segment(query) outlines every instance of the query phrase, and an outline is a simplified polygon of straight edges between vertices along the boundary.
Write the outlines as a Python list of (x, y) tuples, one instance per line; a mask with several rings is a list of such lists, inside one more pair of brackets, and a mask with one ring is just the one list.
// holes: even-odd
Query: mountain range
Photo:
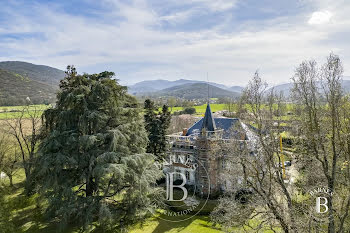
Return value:
[[(291, 93), (292, 95), (292, 91), (294, 84), (292, 83), (284, 83), (286, 84), (282, 84), (274, 86), (268, 89), (268, 91), (272, 89), (273, 88), (275, 93), (280, 94), (278, 93), (282, 93), (284, 97), (290, 97)], [(350, 80), (347, 79), (350, 77), (345, 76), (343, 80), (342, 81), (342, 86), (345, 93), (350, 93)], [(317, 82), (316, 85), (321, 93), (322, 92), (322, 86), (320, 82)]]
[(179, 85), (174, 86), (157, 91), (147, 93), (143, 93), (144, 96), (157, 97), (169, 97), (171, 96), (190, 100), (195, 99), (205, 99), (209, 97), (211, 98), (230, 97), (237, 97), (241, 94), (238, 92), (234, 92), (217, 87), (212, 84), (208, 84), (203, 82), (194, 82), (196, 83), (191, 83)]
[[(203, 81), (191, 80), (181, 79), (174, 81), (172, 81), (159, 79), (157, 80), (152, 80), (142, 81), (130, 86), (129, 87), (129, 92), (133, 94), (143, 93), (148, 92), (153, 92), (176, 86), (193, 84), (198, 83), (206, 83), (208, 82)], [(228, 88), (225, 85), (211, 82), (210, 82), (209, 83), (211, 85), (219, 88), (226, 89)]]
[[(20, 61), (6, 61), (0, 63), (0, 105), (20, 105), (25, 103), (28, 96), (33, 104), (37, 104), (50, 103), (54, 102), (59, 82), (65, 75), (64, 71), (52, 67), (41, 65), (37, 65)], [(157, 80), (150, 80), (139, 82), (133, 85), (128, 86), (128, 92), (133, 95), (145, 97), (174, 97), (188, 99), (199, 99), (208, 98), (208, 89), (210, 98), (231, 97), (236, 97), (240, 95), (244, 87), (240, 86), (227, 86), (213, 82), (209, 82), (193, 80), (181, 79), (173, 81), (159, 79)], [(273, 86), (274, 91), (278, 93), (283, 92), (284, 96), (288, 97), (294, 84), (290, 83)], [(346, 92), (350, 94), (350, 82), (349, 77), (344, 77), (343, 83), (343, 87)]]
[[(240, 95), (244, 88), (245, 87), (239, 86), (231, 86), (231, 87), (211, 82), (200, 81), (192, 80), (180, 79), (175, 81), (161, 80), (153, 80), (143, 81), (135, 84), (128, 87), (129, 93), (137, 96), (141, 96), (145, 97), (148, 96), (153, 97), (170, 96), (187, 99), (191, 99), (208, 98), (208, 86), (209, 88), (209, 97), (219, 98), (222, 97), (236, 97)], [(273, 88), (275, 93), (279, 94), (282, 93), (284, 97), (290, 97), (294, 83), (286, 83), (273, 86), (267, 89), (267, 93)], [(342, 87), (346, 93), (350, 93), (350, 77), (345, 76), (342, 82)], [(322, 87), (318, 84), (320, 89)]]
[(140, 82), (135, 84), (128, 87), (128, 92), (133, 95), (140, 96), (160, 97), (161, 96), (170, 96), (187, 99), (193, 99), (208, 98), (208, 88), (209, 90), (209, 97), (215, 98), (224, 97), (235, 97), (240, 95), (240, 93), (244, 88), (240, 86), (236, 86), (228, 87), (222, 84), (211, 82), (192, 80), (180, 79), (175, 81), (163, 80), (149, 80)]

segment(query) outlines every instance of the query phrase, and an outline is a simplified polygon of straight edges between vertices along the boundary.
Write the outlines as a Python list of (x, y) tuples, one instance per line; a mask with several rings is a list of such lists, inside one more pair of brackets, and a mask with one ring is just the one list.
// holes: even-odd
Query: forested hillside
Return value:
[(230, 97), (236, 97), (240, 95), (240, 94), (236, 92), (232, 92), (212, 85), (209, 85), (205, 83), (195, 83), (191, 84), (186, 84), (164, 89), (153, 93), (147, 93), (151, 96), (157, 97), (158, 96), (172, 96), (180, 98), (189, 99), (204, 99), (208, 98), (208, 86), (209, 88), (209, 97), (211, 98)]
[(22, 105), (26, 103), (28, 96), (32, 104), (40, 104), (51, 103), (55, 101), (55, 94), (57, 89), (50, 85), (33, 80), (19, 74), (0, 69), (0, 106)]
[[(197, 83), (202, 83), (200, 84), (207, 83), (206, 81), (192, 80), (181, 79), (174, 81), (172, 81), (159, 79), (157, 80), (148, 80), (140, 82), (137, 83), (128, 87), (129, 94), (130, 93), (134, 95), (142, 95), (142, 93), (147, 93), (154, 92), (178, 86), (185, 85), (189, 85)], [(220, 84), (213, 82), (209, 82), (210, 85), (220, 88), (224, 89), (228, 89), (228, 87), (222, 84)], [(233, 91), (235, 90), (230, 90)]]
[(51, 67), (43, 65), (36, 65), (31, 63), (18, 61), (6, 61), (4, 62), (0, 62), (0, 69), (16, 73), (16, 74), (20, 74), (21, 76), (29, 78), (35, 81), (41, 82), (55, 87), (58, 88), (59, 81), (64, 78), (65, 74), (64, 71)]

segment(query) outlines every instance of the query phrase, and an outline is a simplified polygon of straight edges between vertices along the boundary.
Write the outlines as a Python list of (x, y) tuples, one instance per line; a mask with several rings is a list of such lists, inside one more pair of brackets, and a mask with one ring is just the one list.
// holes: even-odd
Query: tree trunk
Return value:
[(13, 176), (12, 175), (8, 175), (10, 183), (10, 187), (13, 187)]
[(86, 187), (86, 195), (87, 197), (92, 196), (95, 189), (94, 186), (93, 178), (91, 177), (90, 176), (87, 180)]
[(25, 188), (25, 193), (27, 196), (31, 196), (34, 192), (34, 183), (32, 175), (32, 169), (29, 163), (25, 160), (23, 165), (25, 173), (26, 180), (25, 181), (24, 190)]
[(331, 195), (329, 198), (328, 206), (329, 208), (329, 220), (328, 229), (328, 233), (335, 233), (335, 228), (333, 208), (333, 199)]

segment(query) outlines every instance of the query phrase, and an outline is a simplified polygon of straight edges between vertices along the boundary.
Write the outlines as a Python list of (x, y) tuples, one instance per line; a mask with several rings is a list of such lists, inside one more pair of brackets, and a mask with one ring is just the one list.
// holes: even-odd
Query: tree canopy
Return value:
[(170, 124), (171, 115), (169, 111), (168, 106), (164, 105), (163, 106), (161, 111), (157, 111), (157, 109), (154, 104), (155, 103), (148, 98), (145, 102), (145, 115), (144, 115), (146, 131), (147, 131), (149, 140), (147, 147), (147, 152), (154, 154), (158, 158), (163, 157), (167, 149), (166, 132)]
[[(39, 157), (36, 166), (36, 176), (40, 192), (48, 198), (48, 204), (47, 213), (52, 217), (58, 218), (63, 225), (72, 222), (77, 223), (85, 229), (96, 221), (103, 223), (103, 227), (112, 226), (121, 229), (143, 218), (147, 213), (147, 196), (142, 193), (152, 193), (151, 184), (160, 177), (160, 171), (155, 169), (152, 165), (154, 161), (154, 156), (146, 154), (147, 136), (136, 100), (126, 92), (126, 87), (120, 86), (114, 78), (114, 72), (104, 72), (97, 74), (88, 74), (78, 75), (74, 67), (69, 66), (66, 73), (66, 77), (61, 82), (56, 104), (54, 108), (46, 110), (43, 115), (42, 141), (38, 151)], [(146, 182), (140, 176), (150, 174)]]

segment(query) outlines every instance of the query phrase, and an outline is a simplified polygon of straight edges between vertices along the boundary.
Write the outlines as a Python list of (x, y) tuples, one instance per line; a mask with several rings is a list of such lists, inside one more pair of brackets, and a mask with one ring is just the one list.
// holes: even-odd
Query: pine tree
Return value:
[(145, 102), (145, 113), (144, 117), (145, 121), (145, 126), (148, 136), (149, 141), (147, 147), (147, 152), (155, 155), (159, 159), (164, 157), (167, 147), (166, 132), (170, 124), (171, 117), (170, 112), (168, 106), (164, 105), (163, 106), (161, 111), (158, 111), (153, 102), (149, 98)]
[(114, 73), (110, 72), (88, 75), (89, 74), (78, 75), (74, 67), (68, 67), (65, 79), (61, 81), (56, 106), (45, 111), (43, 115), (42, 143), (40, 145), (38, 153), (39, 157), (35, 170), (40, 192), (47, 197), (48, 202), (47, 213), (52, 217), (60, 220), (63, 226), (71, 222), (80, 226), (85, 230), (95, 222), (99, 222), (100, 227), (113, 227), (118, 230), (123, 229), (145, 217), (148, 212), (149, 196), (143, 194), (151, 194), (155, 191), (151, 187), (161, 175), (160, 171), (153, 166), (154, 156), (145, 153), (147, 138), (139, 108), (137, 108), (137, 101), (132, 96), (128, 95), (126, 87), (121, 86), (113, 79)]

